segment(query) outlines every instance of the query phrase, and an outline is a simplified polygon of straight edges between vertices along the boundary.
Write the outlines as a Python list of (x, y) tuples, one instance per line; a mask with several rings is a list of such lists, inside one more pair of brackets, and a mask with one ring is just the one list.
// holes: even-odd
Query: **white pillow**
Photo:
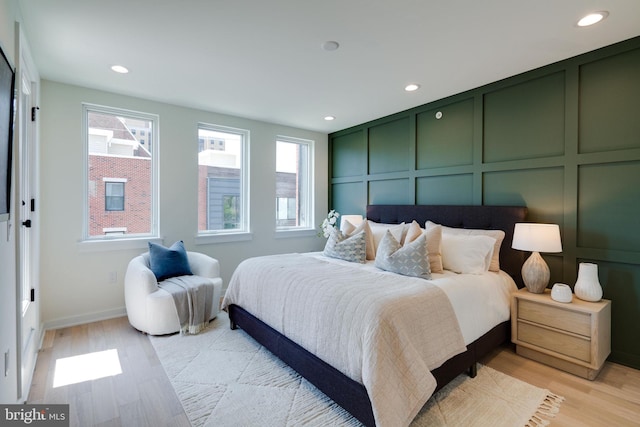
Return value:
[(426, 236), (422, 234), (414, 240), (405, 244), (404, 246), (397, 241), (389, 230), (387, 230), (378, 248), (375, 260), (375, 266), (381, 269), (403, 275), (431, 279), (429, 263), (427, 253), (427, 245)]
[(349, 236), (354, 235), (362, 231), (365, 231), (365, 233), (370, 233), (370, 231), (366, 221), (361, 222), (357, 227), (347, 220), (342, 222), (342, 227), (341, 231), (345, 236)]
[(444, 269), (458, 273), (475, 274), (481, 274), (489, 270), (494, 248), (496, 242), (494, 238), (483, 235), (465, 235), (449, 234), (443, 233), (441, 245), (442, 259)]
[(425, 233), (427, 237), (430, 263), (432, 273), (443, 273), (444, 269), (442, 261), (441, 245), (442, 235), (442, 226), (429, 221), (427, 221), (425, 225)]
[(378, 223), (368, 220), (365, 222), (367, 222), (370, 232), (367, 241), (367, 259), (371, 260), (375, 259), (378, 246), (382, 240), (387, 230), (389, 230), (394, 238), (399, 242), (402, 242), (405, 229), (404, 223), (398, 224), (390, 224)]
[[(501, 245), (505, 236), (504, 231), (500, 230), (476, 229), (455, 228), (453, 227), (441, 226), (443, 235), (446, 234), (471, 235), (483, 235), (491, 237), (495, 239), (495, 243), (491, 263), (489, 267), (489, 271), (499, 272), (500, 268), (500, 264), (499, 261)], [(427, 225), (431, 222), (428, 220)]]

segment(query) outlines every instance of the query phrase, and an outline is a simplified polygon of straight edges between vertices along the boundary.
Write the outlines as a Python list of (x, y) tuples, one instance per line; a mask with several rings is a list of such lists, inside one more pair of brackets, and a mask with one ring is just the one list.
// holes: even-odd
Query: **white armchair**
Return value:
[[(174, 333), (180, 331), (180, 323), (172, 294), (158, 287), (158, 283), (156, 277), (149, 266), (149, 253), (147, 252), (132, 259), (128, 265), (124, 280), (125, 304), (128, 318), (130, 323), (134, 328), (152, 335), (160, 335)], [(211, 319), (215, 318), (219, 311), (222, 288), (222, 280), (220, 276), (220, 268), (218, 260), (201, 253), (193, 252), (187, 252), (188, 261), (193, 275), (209, 278), (214, 291), (212, 304)]]

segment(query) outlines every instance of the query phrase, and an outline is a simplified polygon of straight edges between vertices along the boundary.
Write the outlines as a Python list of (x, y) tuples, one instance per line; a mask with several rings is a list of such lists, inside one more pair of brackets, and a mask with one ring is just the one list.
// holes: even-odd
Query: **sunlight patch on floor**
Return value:
[(96, 379), (122, 374), (122, 370), (119, 359), (117, 349), (112, 349), (103, 351), (90, 353), (81, 355), (57, 359), (55, 367), (53, 386), (54, 388)]

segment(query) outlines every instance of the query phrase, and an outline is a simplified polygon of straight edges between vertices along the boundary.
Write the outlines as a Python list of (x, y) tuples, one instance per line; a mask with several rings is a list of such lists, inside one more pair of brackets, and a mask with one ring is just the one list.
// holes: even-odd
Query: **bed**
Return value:
[[(354, 375), (344, 363), (349, 364), (348, 355), (352, 349), (344, 349), (345, 355), (332, 356), (332, 351), (321, 352), (328, 343), (320, 338), (301, 337), (299, 330), (281, 325), (249, 303), (245, 291), (233, 285), (233, 292), (227, 292), (223, 305), (229, 313), (232, 328), (240, 327), (260, 343), (307, 379), (366, 426), (379, 424), (392, 425), (380, 415), (386, 408), (381, 409), (381, 402), (377, 390), (373, 390), (369, 380), (370, 375), (363, 370), (362, 378)], [(525, 254), (510, 248), (515, 223), (524, 221), (527, 209), (522, 207), (488, 206), (432, 206), (410, 205), (369, 205), (367, 209), (367, 218), (377, 223), (392, 224), (409, 223), (414, 220), (423, 225), (428, 221), (450, 227), (472, 229), (503, 230), (505, 234), (499, 253), (501, 274), (510, 276), (518, 287), (522, 286), (520, 271)], [(437, 368), (430, 370), (437, 391), (459, 374), (468, 371), (471, 376), (475, 376), (475, 364), (484, 355), (507, 340), (509, 336), (509, 322), (507, 318), (469, 342), (465, 341), (462, 350), (451, 351), (452, 357), (447, 356), (444, 362), (438, 361)], [(307, 259), (313, 256), (299, 256), (294, 260), (280, 256), (275, 259), (280, 264), (268, 274), (258, 271), (258, 277), (265, 277), (280, 270), (287, 271), (287, 264), (310, 263), (306, 268), (309, 273), (329, 267)], [(305, 307), (286, 305), (290, 298), (286, 295), (277, 304), (276, 316), (282, 311), (297, 312), (300, 319), (305, 318)], [(330, 334), (333, 320), (314, 324), (319, 330), (315, 334)], [(289, 318), (287, 325), (301, 324), (295, 328), (301, 328), (304, 322)], [(411, 359), (407, 364), (409, 370), (414, 371), (415, 361)], [(323, 343), (314, 347), (313, 338)], [(372, 397), (363, 383), (367, 384), (373, 392)], [(243, 294), (246, 301), (244, 305), (238, 294)], [(416, 297), (409, 293), (403, 301)], [(388, 360), (385, 368), (394, 368)], [(292, 287), (287, 295), (297, 293)], [(412, 380), (418, 382), (423, 381), (421, 376)], [(344, 266), (340, 266), (331, 271), (339, 271)], [(415, 284), (407, 282), (410, 289)], [(329, 299), (326, 304), (336, 304)], [(305, 329), (315, 329), (308, 324)], [(316, 348), (310, 352), (304, 348)], [(397, 278), (396, 282), (401, 283), (403, 279)], [(316, 300), (323, 300), (322, 294)], [(470, 336), (465, 330), (463, 335)], [(419, 395), (418, 400), (425, 398)], [(403, 421), (399, 425), (408, 424)]]

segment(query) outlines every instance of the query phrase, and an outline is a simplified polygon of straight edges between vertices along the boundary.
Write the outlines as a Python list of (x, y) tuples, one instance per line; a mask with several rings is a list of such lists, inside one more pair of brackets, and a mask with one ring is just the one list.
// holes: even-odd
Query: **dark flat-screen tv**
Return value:
[(14, 100), (15, 72), (1, 47), (0, 52), (3, 56), (0, 59), (0, 221), (4, 221), (8, 220), (11, 203), (12, 146), (14, 115)]

